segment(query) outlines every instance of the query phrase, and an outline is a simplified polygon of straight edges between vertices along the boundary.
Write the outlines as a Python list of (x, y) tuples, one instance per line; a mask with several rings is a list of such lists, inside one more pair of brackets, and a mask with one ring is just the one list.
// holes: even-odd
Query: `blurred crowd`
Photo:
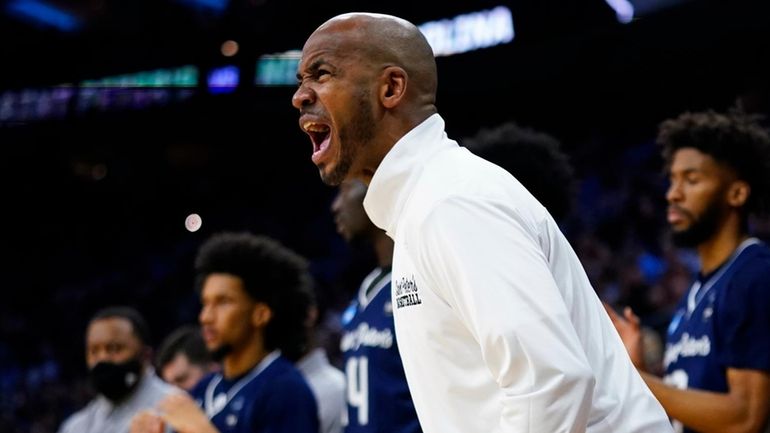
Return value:
[[(85, 378), (83, 334), (86, 319), (98, 308), (128, 301), (148, 318), (156, 345), (176, 327), (197, 322), (198, 300), (193, 290), (192, 263), (200, 238), (190, 238), (183, 242), (163, 246), (155, 251), (121, 251), (126, 260), (113, 263), (100, 274), (50, 285), (45, 294), (14, 287), (14, 298), (0, 304), (0, 407), (0, 433), (54, 433), (64, 418), (83, 406), (95, 393)], [(575, 173), (574, 207), (559, 223), (581, 260), (596, 291), (604, 301), (616, 308), (631, 306), (647, 328), (648, 365), (659, 372), (663, 348), (661, 339), (677, 302), (687, 290), (699, 265), (694, 251), (674, 248), (667, 235), (664, 198), (666, 182), (661, 170), (661, 159), (653, 137), (649, 135), (614, 152), (606, 152), (601, 160), (583, 148), (610, 148), (613, 144), (595, 136), (590, 146), (570, 142), (568, 154)], [(374, 263), (373, 255), (346, 244), (334, 233), (331, 220), (327, 214), (310, 217), (313, 226), (322, 230), (305, 229), (304, 233), (314, 232), (312, 245), (325, 244), (324, 248), (302, 245), (302, 235), (286, 236), (290, 229), (273, 227), (272, 235), (285, 238), (310, 260), (322, 313), (320, 339), (334, 365), (340, 367), (342, 362), (339, 346), (340, 316), (362, 278)], [(258, 215), (209, 214), (210, 218), (226, 222), (233, 217), (235, 228), (259, 219)], [(770, 240), (770, 223), (754, 219), (751, 230), (761, 239)], [(269, 223), (253, 230), (271, 232)], [(55, 282), (56, 269), (53, 274), (39, 277)]]

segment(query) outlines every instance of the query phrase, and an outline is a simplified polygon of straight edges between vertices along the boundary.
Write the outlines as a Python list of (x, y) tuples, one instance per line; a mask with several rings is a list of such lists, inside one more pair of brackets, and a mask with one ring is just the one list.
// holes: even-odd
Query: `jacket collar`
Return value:
[(459, 146), (448, 138), (444, 129), (445, 125), (444, 121), (439, 114), (433, 114), (401, 138), (384, 157), (371, 180), (364, 202), (364, 208), (374, 224), (387, 232), (390, 237), (394, 238), (397, 223), (414, 186), (423, 171), (425, 163), (439, 151)]

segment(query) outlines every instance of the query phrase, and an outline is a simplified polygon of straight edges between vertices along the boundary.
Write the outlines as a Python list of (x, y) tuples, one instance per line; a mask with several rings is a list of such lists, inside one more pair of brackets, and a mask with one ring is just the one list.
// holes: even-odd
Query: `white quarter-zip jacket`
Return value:
[(436, 113), (399, 140), (382, 161), (371, 182), (363, 204), (371, 220), (395, 240), (392, 280), (392, 298), (397, 338), (409, 386), (422, 428), (427, 433), (533, 433), (585, 432), (596, 433), (664, 433), (673, 431), (665, 413), (634, 368), (621, 341), (571, 246), (543, 206), (507, 171), (470, 153), (445, 135), (443, 119)]

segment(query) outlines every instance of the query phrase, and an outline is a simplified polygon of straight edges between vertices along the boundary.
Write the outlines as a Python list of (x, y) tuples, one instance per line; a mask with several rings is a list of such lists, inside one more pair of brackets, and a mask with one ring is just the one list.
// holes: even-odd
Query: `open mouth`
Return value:
[(330, 135), (330, 126), (321, 123), (311, 122), (306, 122), (303, 124), (303, 128), (310, 137), (314, 147), (314, 153), (320, 151), (325, 144), (328, 145), (328, 139)]
[(204, 340), (204, 341), (209, 342), (214, 341), (216, 338), (216, 333), (213, 329), (204, 327), (203, 329), (202, 327), (202, 336)]

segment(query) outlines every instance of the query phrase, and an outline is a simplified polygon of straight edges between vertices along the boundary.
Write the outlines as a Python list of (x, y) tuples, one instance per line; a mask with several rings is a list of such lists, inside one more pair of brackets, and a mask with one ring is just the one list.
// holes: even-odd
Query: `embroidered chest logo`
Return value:
[(405, 277), (394, 281), (396, 288), (395, 292), (396, 302), (396, 306), (398, 309), (421, 304), (422, 302), (419, 296), (419, 292), (413, 274), (410, 280)]

